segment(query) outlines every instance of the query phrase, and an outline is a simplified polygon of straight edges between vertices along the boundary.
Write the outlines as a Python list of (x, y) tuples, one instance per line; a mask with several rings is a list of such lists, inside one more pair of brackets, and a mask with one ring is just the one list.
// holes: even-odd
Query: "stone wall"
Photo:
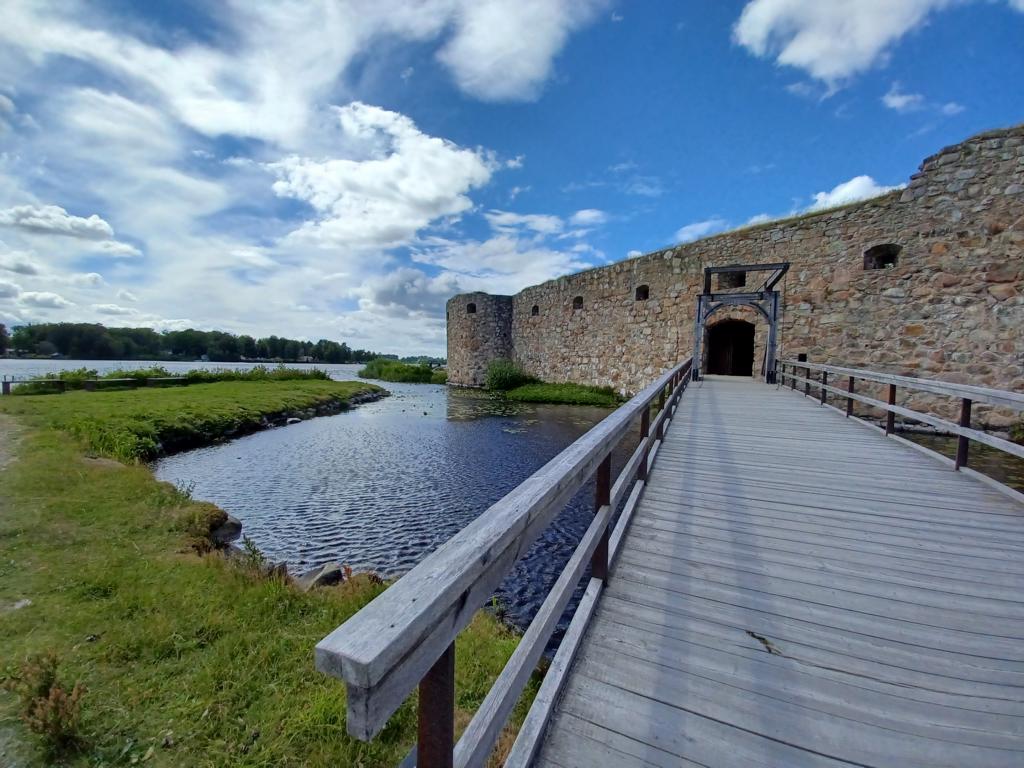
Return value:
[(501, 358), (514, 359), (514, 349), (512, 341), (513, 313), (513, 298), (509, 296), (500, 296), (477, 292), (455, 296), (446, 303), (449, 383), (454, 385), (480, 387), (484, 385), (487, 367), (490, 361)]
[[(790, 262), (790, 270), (781, 284), (780, 358), (807, 354), (808, 360), (1022, 391), (1024, 380), (1024, 125), (977, 136), (926, 159), (905, 189), (863, 203), (739, 230), (529, 287), (513, 297), (488, 297), (511, 304), (510, 335), (495, 327), (490, 343), (480, 336), (479, 318), (472, 334), (452, 309), (486, 294), (461, 295), (449, 302), (449, 378), (455, 384), (478, 385), (490, 356), (512, 356), (530, 373), (548, 381), (610, 385), (623, 392), (636, 392), (677, 361), (692, 353), (694, 319), (705, 267), (742, 263)], [(879, 269), (865, 269), (865, 251), (886, 243), (900, 247), (895, 265)], [(750, 312), (757, 328), (756, 373), (764, 355), (765, 323)], [(649, 298), (637, 301), (636, 288), (648, 285)], [(713, 322), (739, 315), (732, 311), (715, 314)]]

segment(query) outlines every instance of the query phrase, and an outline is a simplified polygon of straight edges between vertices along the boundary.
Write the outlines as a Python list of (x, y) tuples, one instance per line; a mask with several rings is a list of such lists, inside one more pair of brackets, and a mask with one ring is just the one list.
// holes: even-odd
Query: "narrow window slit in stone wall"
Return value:
[(719, 289), (736, 288), (744, 287), (746, 284), (746, 272), (741, 271), (739, 272), (724, 272), (718, 274), (718, 285)]
[(876, 270), (894, 267), (898, 262), (898, 257), (902, 249), (900, 245), (889, 243), (871, 247), (864, 252), (864, 259), (863, 266), (864, 270)]
[(573, 300), (573, 309), (575, 310), (583, 308), (583, 296), (576, 296)]
[(538, 316), (539, 314), (539, 306), (534, 304), (531, 310), (531, 316)]
[(477, 311), (476, 304), (474, 303), (470, 303), (468, 304), (467, 305), (467, 314), (475, 314)]
[(649, 296), (649, 286), (645, 285), (641, 285), (636, 288), (635, 293), (635, 301), (644, 301), (648, 300)]

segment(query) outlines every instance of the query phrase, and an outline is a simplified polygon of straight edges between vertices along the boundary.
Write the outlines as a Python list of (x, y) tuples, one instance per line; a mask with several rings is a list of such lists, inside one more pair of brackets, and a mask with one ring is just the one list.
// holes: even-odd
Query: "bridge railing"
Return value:
[[(691, 361), (686, 359), (587, 432), (401, 578), (394, 585), (318, 643), (315, 654), (317, 669), (344, 681), (347, 688), (347, 732), (362, 740), (370, 740), (418, 685), (418, 745), (403, 766), (484, 766), (500, 733), (537, 664), (589, 562), (592, 577), (505, 765), (525, 765), (533, 756), (564, 675), (601, 590), (614, 554), (647, 476), (647, 471), (689, 378)], [(456, 745), (454, 741), (455, 639), (535, 540), (592, 475), (596, 478), (595, 517), (515, 650)], [(611, 476), (611, 455), (639, 418), (642, 439), (613, 484)], [(610, 530), (614, 512), (625, 502), (614, 531)]]
[[(796, 360), (779, 360), (779, 385), (794, 388), (803, 385), (805, 395), (810, 396), (813, 388), (824, 405), (829, 393), (846, 400), (846, 417), (854, 416), (854, 403), (859, 402), (885, 412), (885, 433), (890, 436), (894, 431), (896, 415), (926, 424), (944, 432), (956, 435), (958, 439), (954, 468), (958, 470), (968, 465), (970, 444), (971, 440), (1024, 459), (1024, 446), (971, 427), (972, 406), (975, 402), (1024, 412), (1024, 394), (984, 387), (882, 373), (838, 366), (817, 364)], [(931, 414), (896, 405), (897, 388), (960, 399), (960, 422), (955, 423)], [(856, 380), (888, 385), (886, 402), (856, 392)], [(846, 380), (845, 389), (828, 384), (831, 376), (833, 381)]]

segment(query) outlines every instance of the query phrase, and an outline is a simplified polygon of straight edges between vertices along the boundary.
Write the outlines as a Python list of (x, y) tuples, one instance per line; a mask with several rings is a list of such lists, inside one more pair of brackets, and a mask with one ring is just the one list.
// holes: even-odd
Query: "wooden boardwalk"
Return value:
[(974, 768), (1024, 766), (1024, 506), (971, 478), (789, 390), (743, 380), (709, 380), (691, 387), (680, 401), (550, 723), (536, 764), (574, 768), (578, 766), (868, 766)]

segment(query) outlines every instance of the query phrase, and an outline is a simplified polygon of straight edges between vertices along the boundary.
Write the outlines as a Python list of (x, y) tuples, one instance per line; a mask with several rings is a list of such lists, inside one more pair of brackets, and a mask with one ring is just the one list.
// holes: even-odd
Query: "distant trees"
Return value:
[(0, 323), (0, 354), (4, 354), (8, 348), (9, 342), (9, 336), (7, 328), (4, 324)]
[(7, 331), (0, 325), (0, 352), (8, 345), (16, 351), (45, 355), (56, 354), (79, 359), (196, 359), (206, 355), (210, 361), (237, 361), (243, 359), (298, 361), (306, 359), (316, 362), (333, 363), (363, 363), (381, 356), (376, 353), (361, 349), (353, 350), (347, 344), (324, 339), (314, 342), (273, 336), (257, 339), (248, 335), (237, 336), (223, 331), (202, 331), (194, 329), (159, 332), (149, 328), (108, 328), (99, 324), (77, 323), (28, 324), (16, 328), (8, 343)]

